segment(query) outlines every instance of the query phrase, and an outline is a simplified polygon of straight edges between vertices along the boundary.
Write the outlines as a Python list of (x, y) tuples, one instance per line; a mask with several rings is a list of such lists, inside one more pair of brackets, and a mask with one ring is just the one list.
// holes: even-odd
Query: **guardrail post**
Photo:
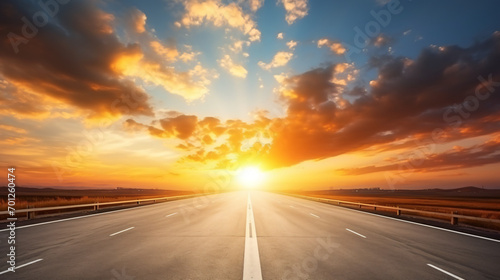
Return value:
[(374, 211), (378, 210), (377, 209), (376, 205), (375, 207), (374, 205)]
[(450, 213), (452, 214), (451, 219), (451, 224), (454, 225), (458, 224), (458, 217), (456, 217), (453, 215), (457, 213), (455, 212)]
[(362, 206), (361, 205), (360, 203), (358, 206), (358, 207), (360, 210)]
[(401, 211), (398, 206), (398, 209), (396, 211), (396, 215), (399, 216), (401, 215)]
[[(27, 218), (28, 220), (31, 219), (35, 218), (35, 212), (33, 211), (28, 211), (27, 214)], [(29, 206), (28, 205), (28, 210), (29, 208), (33, 208), (35, 207)]]
[(137, 200), (137, 204), (140, 204), (140, 200)]
[(94, 205), (94, 211), (99, 210), (99, 202), (96, 202)]

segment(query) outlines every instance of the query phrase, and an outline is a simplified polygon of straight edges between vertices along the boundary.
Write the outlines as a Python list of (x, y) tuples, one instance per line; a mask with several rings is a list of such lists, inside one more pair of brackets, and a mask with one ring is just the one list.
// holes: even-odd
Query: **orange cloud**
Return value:
[(262, 68), (268, 70), (272, 68), (280, 67), (284, 66), (292, 59), (293, 55), (293, 53), (280, 51), (275, 55), (270, 63), (265, 63), (261, 61), (258, 62), (258, 65)]
[(0, 78), (0, 87), (1, 91), (0, 96), (0, 114), (13, 116), (17, 118), (45, 118), (54, 113), (53, 110), (59, 106), (48, 98), (35, 93), (31, 93), (30, 91), (23, 90), (22, 86), (14, 84)]
[(384, 34), (380, 34), (371, 41), (372, 44), (377, 47), (383, 47), (388, 45), (392, 43), (393, 39), (390, 37)]
[(229, 55), (225, 55), (223, 58), (218, 61), (220, 66), (225, 69), (227, 70), (234, 76), (242, 78), (246, 78), (248, 72), (247, 71), (242, 65), (236, 64), (234, 63)]
[[(392, 150), (412, 147), (411, 140), (415, 135), (428, 141), (448, 142), (495, 133), (498, 124), (497, 112), (500, 96), (487, 93), (500, 84), (500, 67), (488, 59), (488, 63), (484, 64), (481, 59), (463, 64), (463, 58), (478, 55), (482, 57), (500, 57), (498, 49), (500, 38), (494, 36), (476, 46), (464, 49), (453, 46), (446, 47), (446, 51), (432, 47), (423, 51), (417, 60), (409, 64), (405, 58), (395, 58), (388, 56), (374, 58), (370, 63), (380, 71), (374, 87), (367, 89), (354, 88), (345, 92), (344, 81), (352, 80), (347, 73), (351, 72), (349, 64), (340, 64), (314, 70), (293, 77), (281, 79), (280, 97), (288, 106), (285, 124), (275, 135), (267, 160), (273, 166), (289, 166), (306, 160), (327, 158), (353, 151), (360, 151), (368, 148)], [(337, 100), (344, 94), (357, 97), (353, 102), (344, 101), (340, 105)], [(462, 61), (460, 71), (448, 71), (451, 65), (455, 65), (458, 61)], [(433, 164), (446, 166), (453, 161), (443, 161), (438, 156)], [(491, 155), (483, 162), (488, 163), (497, 161), (498, 157)], [(471, 108), (472, 104), (477, 104), (474, 111), (465, 112), (467, 108)], [(487, 98), (487, 102), (480, 102), (479, 98)], [(434, 137), (437, 130), (439, 137)], [(410, 138), (402, 143), (397, 142)]]
[(183, 52), (178, 58), (184, 62), (189, 62), (195, 60), (196, 57), (202, 53), (200, 52)]
[(256, 11), (262, 7), (264, 3), (264, 0), (249, 0), (250, 9), (254, 12)]
[(127, 17), (128, 23), (130, 29), (133, 30), (138, 33), (144, 33), (146, 30), (145, 25), (146, 27), (146, 24), (147, 16), (141, 11), (135, 8), (134, 8), (132, 9), (131, 9)]
[[(161, 86), (167, 91), (173, 94), (179, 95), (190, 101), (203, 98), (208, 92), (208, 87), (211, 83), (213, 79), (217, 79), (218, 75), (215, 71), (205, 69), (199, 64), (189, 71), (185, 72), (176, 72), (174, 68), (166, 66), (160, 63), (146, 57), (138, 45), (133, 45), (116, 55), (111, 67), (117, 74), (130, 77), (138, 77), (144, 80)], [(159, 52), (165, 56), (170, 56), (173, 60), (173, 56), (177, 57), (178, 53), (177, 50), (172, 51), (162, 46), (157, 41), (152, 45), (157, 47)]]
[[(112, 28), (114, 16), (97, 9), (91, 2), (66, 4), (65, 11), (58, 19), (58, 26), (49, 24), (39, 31), (36, 37), (32, 38), (28, 44), (19, 45), (20, 54), (14, 56), (11, 44), (0, 44), (0, 62), (3, 66), (0, 73), (13, 89), (9, 90), (9, 95), (19, 97), (20, 92), (29, 94), (15, 102), (19, 105), (26, 106), (25, 110), (15, 106), (10, 110), (23, 114), (53, 114), (52, 109), (67, 105), (91, 118), (114, 117), (125, 114), (136, 115), (152, 115), (152, 109), (148, 102), (149, 98), (145, 92), (129, 81), (120, 79), (110, 68), (115, 54), (122, 51), (126, 48), (115, 35)], [(7, 9), (12, 12), (2, 15), (0, 22), (3, 30), (21, 30), (23, 22), (19, 21), (28, 7), (14, 6), (9, 3), (2, 3), (2, 10)], [(10, 109), (3, 107), (4, 111)]]
[(177, 25), (187, 27), (200, 25), (205, 21), (211, 22), (215, 26), (220, 27), (226, 25), (241, 30), (246, 35), (250, 41), (260, 41), (261, 32), (257, 28), (256, 24), (249, 15), (244, 13), (242, 9), (236, 3), (224, 4), (219, 0), (207, 0), (203, 1), (197, 0), (184, 0), (185, 13)]
[[(138, 40), (127, 44), (121, 42), (113, 29), (115, 17), (99, 9), (94, 2), (72, 2), (64, 6), (65, 12), (59, 15), (57, 25), (51, 22), (39, 30), (38, 34), (27, 43), (19, 45), (20, 54), (15, 56), (11, 44), (0, 44), (0, 62), (3, 66), (0, 73), (4, 95), (0, 97), (0, 114), (13, 114), (17, 117), (76, 117), (84, 114), (88, 119), (111, 118), (115, 119), (123, 115), (154, 115), (148, 94), (133, 81), (137, 78), (161, 86), (170, 93), (180, 95), (189, 101), (202, 98), (209, 92), (208, 86), (219, 75), (213, 70), (205, 69), (199, 63), (182, 73), (167, 63), (177, 60), (190, 61), (199, 53), (193, 52), (180, 55), (175, 47), (166, 46), (154, 38), (152, 34), (140, 28), (145, 20), (143, 13), (137, 10), (132, 11), (135, 16), (135, 33), (130, 35), (130, 40)], [(1, 16), (0, 23), (2, 30), (21, 30), (23, 22), (19, 20), (30, 6), (2, 3), (2, 10), (12, 11)]]
[(287, 47), (292, 50), (294, 50), (298, 43), (296, 41), (292, 40), (290, 40), (290, 41), (286, 43)]
[(250, 44), (250, 42), (249, 41), (237, 40), (230, 46), (229, 47), (230, 50), (236, 53), (240, 53), (243, 49), (244, 46), (249, 46)]
[[(18, 148), (27, 144), (38, 142), (38, 140), (27, 136), (28, 132), (27, 130), (15, 126), (4, 124), (0, 124), (0, 132), (2, 136), (2, 139), (0, 139), (0, 145), (5, 145), (14, 146), (14, 144)], [(10, 149), (3, 152), (6, 154), (9, 154), (13, 151)]]
[(150, 45), (157, 54), (163, 57), (168, 61), (174, 61), (178, 59), (179, 53), (177, 49), (175, 48), (171, 48), (163, 46), (160, 42), (156, 41), (152, 41), (151, 43), (150, 41)]
[(289, 25), (293, 24), (297, 19), (300, 19), (304, 17), (308, 14), (309, 7), (308, 6), (308, 0), (279, 0), (283, 5), (285, 9), (286, 13), (286, 20)]
[(270, 134), (265, 132), (271, 125), (271, 120), (267, 118), (262, 114), (256, 115), (254, 123), (247, 123), (240, 120), (229, 120), (223, 123), (218, 118), (208, 117), (201, 120), (195, 116), (182, 114), (154, 121), (151, 125), (140, 124), (131, 119), (127, 120), (124, 125), (130, 130), (134, 131), (141, 130), (147, 130), (152, 136), (167, 138), (173, 138), (183, 141), (175, 147), (181, 150), (189, 152), (180, 162), (198, 162), (221, 168), (227, 168), (235, 164), (254, 160), (263, 155), (268, 151), (270, 146)]
[(317, 44), (318, 48), (320, 48), (324, 46), (328, 47), (334, 54), (338, 55), (342, 55), (348, 50), (339, 42), (332, 41), (326, 38), (321, 38), (323, 39), (318, 40)]
[(497, 152), (500, 148), (500, 139), (498, 137), (483, 144), (471, 146), (467, 148), (459, 147), (454, 147), (447, 151), (426, 156), (421, 152), (416, 152), (420, 157), (416, 158), (411, 154), (405, 159), (396, 164), (391, 164), (375, 166), (375, 165), (360, 167), (339, 169), (339, 171), (346, 175), (360, 175), (378, 172), (394, 171), (397, 172), (435, 172), (468, 168), (486, 165), (500, 162), (500, 156)]
[(25, 134), (28, 132), (24, 129), (8, 125), (0, 124), (0, 130), (8, 131), (10, 132), (14, 132), (18, 134)]
[[(288, 107), (284, 118), (268, 118), (263, 114), (251, 123), (234, 120), (221, 124), (226, 130), (215, 143), (222, 143), (215, 149), (198, 141), (189, 160), (208, 162), (212, 160), (226, 167), (233, 161), (257, 160), (266, 168), (290, 166), (309, 160), (317, 160), (357, 151), (375, 152), (406, 149), (414, 149), (416, 139), (420, 142), (443, 143), (485, 135), (496, 135), (499, 124), (498, 112), (499, 96), (490, 93), (500, 85), (500, 66), (489, 60), (468, 61), (465, 65), (462, 58), (477, 55), (488, 57), (500, 57), (498, 46), (500, 38), (493, 36), (480, 45), (465, 49), (449, 46), (445, 49), (454, 51), (447, 52), (434, 48), (425, 49), (413, 63), (407, 63), (406, 59), (387, 56), (375, 58), (369, 63), (379, 71), (377, 85), (366, 89), (355, 87), (349, 90), (344, 86), (353, 80), (357, 70), (350, 64), (338, 64), (312, 70), (296, 76), (275, 75), (280, 84), (280, 99)], [(497, 139), (482, 145), (456, 149), (429, 157), (419, 169), (447, 170), (500, 162)], [(359, 174), (397, 169), (397, 163), (377, 167), (368, 166), (358, 169), (344, 169), (344, 173)], [(477, 102), (478, 110), (460, 113), (454, 109), (460, 103), (463, 111), (471, 107), (472, 98), (487, 98), (487, 102)], [(463, 64), (459, 72), (446, 70), (459, 61)], [(343, 95), (355, 97), (353, 101), (344, 100)], [(252, 151), (252, 157), (246, 151)]]
[(198, 118), (195, 116), (182, 115), (172, 118), (167, 118), (159, 120), (161, 126), (166, 133), (168, 137), (176, 137), (183, 140), (188, 138), (192, 136), (195, 131), (198, 124)]

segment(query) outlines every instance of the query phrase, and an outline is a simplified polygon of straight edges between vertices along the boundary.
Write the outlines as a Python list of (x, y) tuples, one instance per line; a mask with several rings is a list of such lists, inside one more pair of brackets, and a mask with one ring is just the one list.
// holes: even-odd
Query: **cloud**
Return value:
[(198, 121), (198, 117), (191, 115), (181, 115), (176, 117), (170, 118), (161, 119), (160, 122), (161, 126), (166, 133), (171, 137), (176, 137), (180, 139), (186, 139), (192, 136), (196, 128)]
[(296, 41), (292, 40), (291, 40), (285, 44), (290, 48), (288, 49), (294, 50), (298, 43)]
[(284, 34), (285, 33), (281, 32), (277, 34), (277, 39), (281, 39), (280, 40), (284, 38)]
[(147, 125), (139, 123), (132, 119), (128, 119), (124, 124), (127, 130), (132, 131), (136, 131), (143, 130), (156, 137), (175, 139), (179, 141), (176, 148), (186, 153), (180, 162), (197, 162), (210, 165), (216, 168), (228, 168), (233, 165), (237, 164), (233, 158), (236, 157), (240, 163), (256, 160), (267, 152), (269, 148), (269, 135), (263, 132), (272, 124), (270, 119), (266, 117), (266, 112), (259, 112), (254, 116), (254, 120), (251, 124), (240, 120), (229, 120), (222, 122), (218, 118), (210, 117), (200, 119), (195, 116), (182, 114), (154, 121), (151, 125)]
[(323, 39), (319, 39), (317, 44), (318, 48), (320, 48), (324, 46), (328, 46), (329, 44), (329, 40), (325, 38), (321, 38)]
[(152, 41), (151, 40), (150, 45), (156, 53), (165, 59), (170, 62), (175, 61), (176, 61), (179, 56), (179, 53), (176, 47), (167, 47), (162, 44), (158, 41)]
[(286, 20), (289, 25), (293, 24), (297, 19), (300, 19), (304, 17), (308, 14), (308, 0), (279, 0), (283, 5), (285, 9), (286, 13)]
[(341, 55), (345, 53), (346, 52), (346, 48), (340, 43), (335, 42), (330, 45), (330, 50), (331, 48), (332, 52), (338, 55)]
[(439, 153), (432, 154), (427, 157), (414, 158), (401, 160), (397, 163), (377, 166), (373, 165), (361, 167), (339, 169), (337, 170), (346, 175), (362, 175), (371, 173), (392, 171), (399, 172), (433, 172), (468, 168), (486, 165), (500, 162), (500, 154), (497, 153), (500, 149), (500, 137), (490, 140), (483, 144), (478, 145), (474, 145), (468, 148), (458, 147)]
[(59, 105), (49, 98), (38, 94), (25, 91), (4, 79), (0, 79), (0, 114), (13, 116), (17, 118), (45, 118), (54, 113), (56, 107)]
[(371, 42), (374, 46), (379, 47), (384, 47), (390, 45), (393, 41), (394, 40), (390, 37), (384, 34), (380, 34), (371, 40)]
[[(496, 133), (500, 120), (500, 96), (487, 91), (496, 90), (500, 85), (500, 65), (493, 62), (500, 59), (500, 36), (494, 33), (491, 38), (467, 48), (462, 48), (457, 46), (431, 47), (424, 49), (416, 59), (410, 62), (407, 58), (388, 56), (374, 58), (370, 65), (378, 70), (378, 77), (366, 91), (353, 101), (344, 100), (344, 106), (339, 106), (335, 98), (341, 98), (342, 85), (333, 82), (344, 67), (339, 68), (335, 65), (312, 70), (300, 75), (287, 78), (281, 83), (280, 92), (281, 98), (287, 105), (287, 116), (282, 120), (285, 124), (282, 129), (276, 132), (267, 160), (270, 166), (280, 167), (293, 165), (306, 160), (317, 160), (355, 151), (363, 151), (369, 149), (373, 152), (415, 147), (414, 139), (426, 139), (431, 142), (435, 139), (436, 129), (442, 132), (436, 141), (443, 143)], [(465, 108), (477, 108), (468, 112), (464, 112)], [(478, 98), (488, 99), (481, 102)]]
[[(83, 115), (89, 119), (110, 118), (117, 118), (123, 115), (140, 115), (153, 116), (153, 110), (149, 95), (134, 82), (138, 79), (163, 87), (167, 92), (181, 96), (189, 101), (203, 98), (209, 92), (208, 85), (219, 76), (214, 70), (206, 69), (199, 63), (186, 71), (179, 71), (169, 63), (176, 61), (192, 61), (198, 53), (192, 51), (180, 54), (175, 46), (162, 44), (153, 34), (142, 28), (146, 19), (141, 11), (134, 9), (130, 12), (134, 15), (127, 31), (130, 42), (121, 42), (114, 30), (115, 16), (97, 8), (94, 1), (69, 3), (60, 7), (61, 11), (58, 15), (57, 22), (51, 21), (42, 28), (39, 28), (37, 34), (26, 43), (4, 41), (0, 46), (0, 78), (5, 89), (0, 96), (0, 114), (11, 114), (18, 118), (77, 117)], [(30, 5), (20, 5), (16, 0), (0, 3), (2, 14), (0, 24), (3, 38), (8, 38), (6, 32), (17, 32), (21, 37), (23, 22), (18, 20), (31, 9)], [(17, 56), (14, 47), (19, 49)]]
[[(16, 96), (27, 91), (30, 97), (24, 98), (24, 102), (32, 113), (50, 113), (50, 108), (63, 104), (68, 105), (92, 118), (115, 117), (123, 114), (138, 115), (153, 115), (148, 95), (133, 83), (115, 74), (110, 67), (116, 53), (126, 51), (127, 47), (119, 41), (113, 30), (114, 16), (94, 7), (91, 2), (72, 2), (60, 7), (57, 24), (51, 21), (42, 28), (27, 42), (16, 45), (17, 41), (4, 41), (0, 46), (0, 73), (6, 81), (18, 89), (9, 91), (10, 96)], [(3, 38), (7, 38), (9, 31), (21, 36), (23, 23), (20, 19), (33, 8), (28, 4), (15, 1), (2, 1), (0, 23)], [(17, 113), (23, 110), (13, 108)], [(14, 53), (17, 46), (19, 53)]]
[(264, 0), (249, 0), (249, 3), (251, 11), (255, 12), (256, 11), (262, 7), (264, 3)]
[(323, 38), (319, 40), (318, 41), (317, 45), (319, 49), (320, 48), (324, 46), (328, 47), (334, 54), (338, 55), (342, 55), (348, 50), (339, 42), (332, 41), (326, 38)]
[(145, 129), (153, 136), (163, 138), (177, 138), (183, 140), (185, 140), (191, 137), (195, 131), (198, 125), (198, 117), (191, 115), (184, 115), (182, 114), (177, 116), (164, 118), (154, 122), (159, 123), (160, 127), (157, 127), (153, 125), (147, 125), (139, 123), (132, 119), (128, 119), (124, 122), (124, 126), (126, 130), (131, 131), (136, 131)]
[(0, 124), (0, 130), (8, 131), (9, 132), (13, 132), (19, 134), (25, 134), (28, 132), (24, 129), (9, 125)]
[[(127, 49), (115, 55), (111, 68), (116, 74), (124, 77), (139, 78), (147, 82), (162, 86), (166, 91), (184, 97), (187, 101), (191, 101), (203, 98), (209, 92), (208, 87), (214, 79), (218, 78), (218, 74), (213, 70), (209, 70), (198, 64), (191, 70), (184, 72), (178, 72), (173, 68), (147, 57), (138, 45), (129, 45)], [(159, 48), (162, 58), (171, 54), (169, 49)]]
[(199, 26), (205, 21), (210, 22), (217, 27), (227, 26), (238, 29), (243, 32), (243, 34), (247, 35), (250, 41), (260, 41), (261, 32), (257, 28), (257, 24), (252, 20), (251, 16), (243, 12), (242, 8), (235, 3), (231, 3), (226, 5), (219, 0), (207, 0), (203, 1), (197, 0), (187, 0), (183, 2), (185, 7), (185, 13), (177, 26), (184, 26), (188, 28), (192, 26)]
[(275, 79), (279, 84), (283, 84), (288, 77), (289, 76), (284, 73), (280, 73), (282, 74), (275, 75), (273, 76)]
[(262, 68), (268, 70), (272, 68), (280, 67), (284, 66), (292, 59), (293, 55), (293, 53), (280, 51), (275, 55), (270, 63), (265, 63), (261, 61), (258, 62), (258, 65)]
[(184, 62), (187, 62), (194, 61), (197, 56), (201, 54), (201, 52), (183, 52), (179, 57), (180, 60)]
[(157, 137), (162, 138), (166, 137), (167, 134), (161, 129), (154, 127), (155, 126), (146, 125), (139, 123), (132, 119), (128, 119), (124, 122), (123, 126), (126, 131), (134, 132), (144, 130), (144, 129), (148, 131), (150, 135)]
[(143, 33), (147, 30), (145, 28), (147, 17), (143, 12), (135, 8), (134, 8), (129, 11), (129, 13), (126, 18), (128, 27), (131, 30), (133, 30), (138, 33)]
[(214, 79), (218, 79), (218, 73), (212, 69), (206, 69), (199, 62), (190, 68), (182, 67), (184, 71), (176, 70), (181, 61), (185, 63), (195, 62), (196, 57), (202, 53), (194, 50), (191, 45), (183, 45), (180, 50), (171, 39), (165, 41), (161, 40), (151, 31), (146, 30), (139, 34), (133, 30), (125, 30), (129, 40), (126, 51), (122, 51), (116, 54), (111, 65), (111, 69), (119, 76), (135, 80), (138, 78), (145, 82), (161, 86), (169, 93), (181, 96), (189, 102), (194, 100), (201, 99), (209, 92), (209, 87)]
[[(437, 152), (429, 152), (422, 164), (417, 168), (419, 172), (464, 168), (500, 162), (498, 130), (500, 123), (500, 95), (496, 94), (500, 86), (500, 65), (495, 62), (500, 60), (500, 33), (495, 33), (490, 38), (466, 48), (455, 46), (433, 46), (426, 48), (414, 59), (389, 55), (373, 57), (369, 62), (370, 71), (378, 72), (376, 78), (368, 85), (363, 86), (355, 81), (358, 71), (353, 64), (343, 63), (331, 64), (292, 76), (282, 74), (274, 76), (279, 84), (277, 92), (280, 101), (286, 108), (286, 115), (270, 118), (266, 113), (255, 114), (253, 121), (229, 120), (223, 122), (216, 118), (199, 119), (194, 116), (175, 114), (139, 128), (159, 137), (170, 138), (178, 142), (178, 147), (185, 155), (180, 162), (196, 162), (222, 168), (239, 163), (258, 162), (262, 168), (268, 169), (292, 166), (305, 161), (326, 159), (347, 153), (375, 154), (386, 151), (399, 151), (410, 152), (427, 143), (447, 143), (479, 136), (490, 137), (491, 141), (478, 145)], [(363, 174), (390, 170), (394, 170), (404, 159), (377, 165), (353, 168), (349, 167), (340, 170), (346, 174)], [(272, 63), (261, 65), (269, 68), (287, 63), (278, 63), (279, 59), (273, 59)]]
[[(21, 146), (25, 146), (32, 145), (37, 142), (39, 142), (39, 140), (35, 138), (29, 137), (27, 136), (28, 132), (24, 129), (9, 125), (0, 124), (0, 130), (2, 137), (0, 140), (0, 145), (7, 145), (12, 146), (4, 151), (11, 158), (13, 151)], [(3, 155), (4, 159), (7, 156)]]
[(229, 55), (225, 55), (222, 59), (218, 60), (220, 66), (225, 69), (227, 70), (234, 76), (242, 78), (246, 78), (247, 74), (247, 70), (241, 65), (237, 64), (234, 63)]
[[(359, 73), (359, 70), (355, 68), (354, 64), (352, 62), (351, 64), (347, 63), (340, 63), (335, 65), (334, 70), (336, 74), (334, 75), (330, 81), (331, 82), (337, 86), (338, 88), (343, 90), (348, 84), (354, 81), (357, 77)], [(356, 90), (355, 86), (352, 90)], [(350, 96), (354, 96), (351, 92)]]
[(231, 45), (229, 47), (230, 50), (236, 53), (240, 53), (243, 49), (243, 46), (249, 46), (250, 44), (250, 42), (249, 41), (237, 40)]

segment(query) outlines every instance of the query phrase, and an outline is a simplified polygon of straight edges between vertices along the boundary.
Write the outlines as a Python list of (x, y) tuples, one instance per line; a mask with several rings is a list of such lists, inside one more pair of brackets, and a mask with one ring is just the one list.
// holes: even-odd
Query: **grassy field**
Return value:
[[(500, 190), (488, 190), (471, 187), (449, 190), (431, 189), (433, 190), (398, 190), (394, 191), (386, 190), (338, 190), (293, 192), (302, 195), (354, 202), (379, 205), (384, 206), (397, 206), (403, 208), (422, 210), (444, 213), (453, 213), (469, 216), (500, 220)], [(495, 223), (487, 223), (463, 220), (458, 222), (466, 224), (500, 230), (500, 225)], [(436, 215), (424, 215), (431, 218), (443, 218)]]

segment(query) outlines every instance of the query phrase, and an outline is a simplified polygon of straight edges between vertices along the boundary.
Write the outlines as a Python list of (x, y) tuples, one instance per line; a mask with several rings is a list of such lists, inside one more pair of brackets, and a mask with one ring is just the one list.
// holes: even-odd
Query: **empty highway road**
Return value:
[(257, 191), (238, 191), (145, 206), (20, 227), (16, 229), (16, 272), (7, 272), (8, 233), (5, 224), (0, 232), (1, 254), (0, 279), (136, 279), (359, 279), (500, 279), (500, 241), (462, 234), (283, 195)]

